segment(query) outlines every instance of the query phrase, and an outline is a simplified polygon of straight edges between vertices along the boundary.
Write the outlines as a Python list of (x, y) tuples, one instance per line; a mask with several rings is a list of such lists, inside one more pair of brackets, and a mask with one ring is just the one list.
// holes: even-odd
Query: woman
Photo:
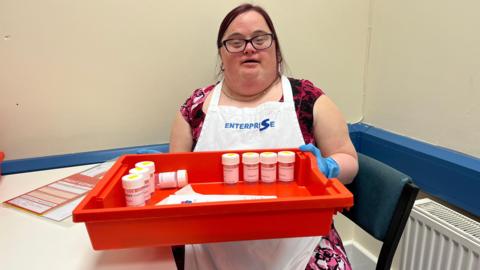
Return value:
[[(318, 148), (312, 145), (302, 146), (303, 150), (316, 152), (320, 170), (330, 177), (337, 177), (344, 183), (351, 182), (357, 171), (358, 164), (355, 150), (350, 140), (345, 121), (332, 101), (310, 82), (305, 80), (290, 79), (280, 75), (282, 64), (282, 56), (276, 32), (270, 17), (261, 7), (245, 4), (234, 9), (226, 15), (220, 26), (217, 41), (217, 45), (221, 61), (221, 70), (224, 79), (217, 84), (196, 90), (183, 106), (177, 116), (172, 128), (170, 143), (170, 152), (239, 149), (282, 148), (297, 147), (304, 144), (316, 144)], [(185, 269), (351, 269), (342, 244), (334, 226), (326, 237), (307, 237), (191, 245), (187, 245), (185, 251)], [(238, 125), (244, 123), (254, 123), (257, 125)]]

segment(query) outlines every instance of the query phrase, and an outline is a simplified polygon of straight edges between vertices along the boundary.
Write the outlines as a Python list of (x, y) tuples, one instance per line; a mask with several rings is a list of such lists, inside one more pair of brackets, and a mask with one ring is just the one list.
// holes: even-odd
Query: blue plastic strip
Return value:
[(363, 123), (356, 123), (354, 124), (348, 124), (349, 134), (352, 142), (354, 146), (358, 152), (361, 147), (361, 139), (363, 132), (365, 132), (370, 126), (362, 124)]
[(142, 149), (154, 150), (161, 152), (168, 152), (169, 148), (168, 144), (160, 144), (158, 145), (152, 145), (131, 147), (107, 150), (96, 151), (50, 156), (12, 160), (7, 160), (2, 163), (2, 174), (4, 175), (51, 169), (90, 164), (104, 162), (122, 155), (136, 153), (137, 150)]
[(370, 127), (362, 132), (359, 145), (358, 151), (383, 162), (412, 177), (415, 183), (424, 191), (476, 215), (480, 217), (480, 201), (477, 194), (480, 190), (480, 159), (447, 149), (421, 142), (385, 131), (374, 127)]

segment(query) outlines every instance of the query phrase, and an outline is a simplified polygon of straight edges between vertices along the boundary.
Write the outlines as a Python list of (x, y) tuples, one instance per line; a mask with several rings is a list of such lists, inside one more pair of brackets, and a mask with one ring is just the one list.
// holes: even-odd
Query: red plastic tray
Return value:
[[(128, 155), (120, 157), (103, 178), (78, 206), (73, 212), (73, 222), (85, 222), (93, 248), (97, 250), (150, 246), (154, 246), (276, 238), (325, 235), (329, 231), (334, 213), (353, 206), (353, 195), (336, 179), (327, 179), (318, 171), (315, 158), (312, 154), (300, 152), (296, 149), (253, 150), (254, 152), (290, 150), (296, 153), (294, 181), (289, 183), (280, 182), (269, 184), (258, 183), (254, 184), (241, 182), (233, 185), (223, 184), (221, 156), (226, 151), (160, 154)], [(144, 207), (126, 207), (121, 179), (135, 163), (144, 160), (155, 161), (156, 173), (184, 169), (188, 171), (189, 182), (197, 193), (209, 194), (277, 195), (276, 199), (200, 203), (156, 206), (155, 204), (175, 192), (178, 189), (157, 190)], [(229, 151), (240, 153), (251, 150)]]
[(1, 164), (4, 158), (4, 152), (0, 152), (0, 177), (1, 175), (1, 169), (2, 165)]

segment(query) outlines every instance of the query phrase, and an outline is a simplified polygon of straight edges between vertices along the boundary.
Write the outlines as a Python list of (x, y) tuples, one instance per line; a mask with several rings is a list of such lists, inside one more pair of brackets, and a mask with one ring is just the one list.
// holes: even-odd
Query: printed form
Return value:
[(28, 192), (4, 202), (5, 203), (13, 206), (56, 221), (60, 221), (72, 215), (72, 211), (80, 202), (83, 198), (96, 184), (113, 165), (116, 160), (110, 160), (82, 172), (72, 175)]

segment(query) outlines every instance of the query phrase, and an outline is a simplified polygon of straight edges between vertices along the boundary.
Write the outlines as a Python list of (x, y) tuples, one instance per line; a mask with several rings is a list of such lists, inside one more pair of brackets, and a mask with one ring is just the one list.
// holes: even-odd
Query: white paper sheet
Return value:
[(155, 205), (185, 204), (196, 203), (209, 202), (232, 201), (245, 200), (268, 199), (274, 199), (278, 197), (276, 196), (248, 195), (234, 195), (212, 194), (201, 194), (194, 191), (190, 184), (186, 186), (166, 198)]

